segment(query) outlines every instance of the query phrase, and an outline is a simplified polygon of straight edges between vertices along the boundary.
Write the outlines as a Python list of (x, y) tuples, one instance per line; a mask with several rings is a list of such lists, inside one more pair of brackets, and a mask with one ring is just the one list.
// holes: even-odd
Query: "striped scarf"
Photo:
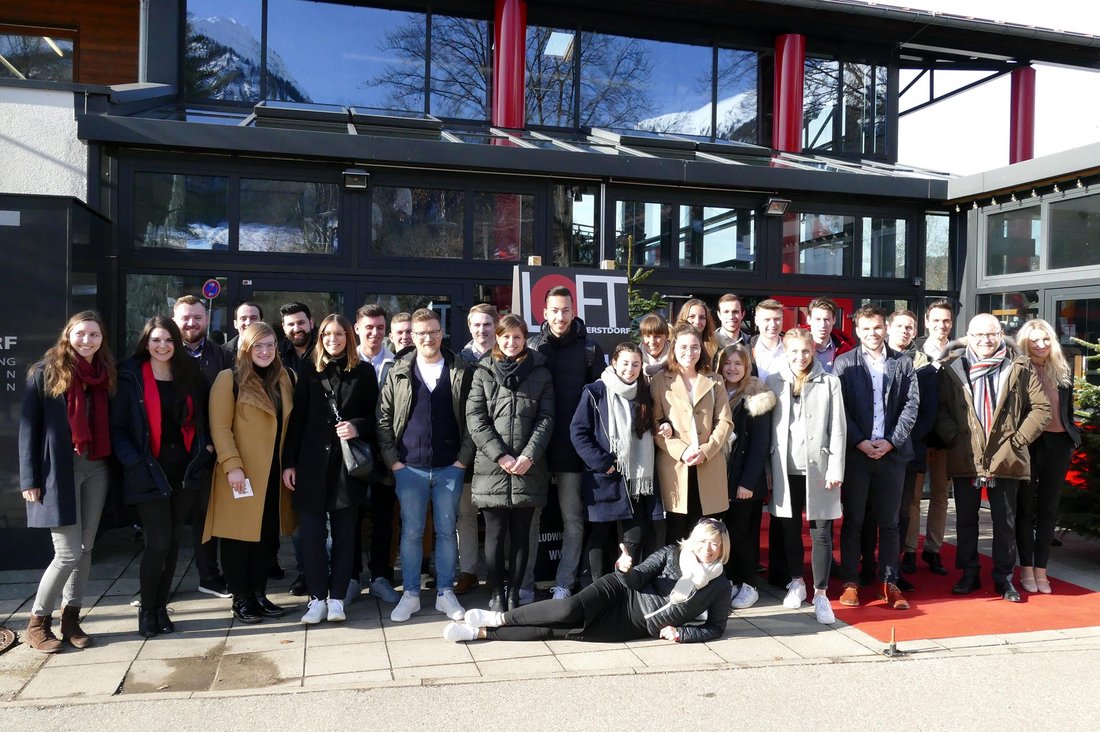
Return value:
[(997, 398), (996, 391), (998, 375), (1006, 362), (1007, 352), (1007, 344), (1003, 343), (992, 356), (984, 358), (978, 356), (971, 346), (967, 346), (966, 357), (969, 367), (968, 371), (975, 411), (988, 439), (993, 421), (993, 414)]

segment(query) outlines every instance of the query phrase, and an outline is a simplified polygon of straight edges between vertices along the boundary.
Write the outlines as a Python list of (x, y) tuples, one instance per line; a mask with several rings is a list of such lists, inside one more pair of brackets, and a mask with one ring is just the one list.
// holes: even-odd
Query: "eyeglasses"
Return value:
[(252, 350), (262, 352), (274, 351), (276, 347), (276, 343), (255, 343), (252, 348)]
[(1000, 331), (995, 333), (974, 333), (968, 334), (968, 337), (972, 338), (976, 340), (995, 340), (1001, 336)]
[(433, 330), (424, 331), (418, 332), (414, 331), (410, 334), (415, 338), (417, 338), (422, 340), (427, 339), (432, 339), (439, 335), (442, 332), (441, 329), (435, 329)]
[(702, 518), (697, 524), (697, 526), (705, 526), (713, 528), (721, 534), (725, 534), (728, 535), (728, 529), (722, 521), (712, 518)]

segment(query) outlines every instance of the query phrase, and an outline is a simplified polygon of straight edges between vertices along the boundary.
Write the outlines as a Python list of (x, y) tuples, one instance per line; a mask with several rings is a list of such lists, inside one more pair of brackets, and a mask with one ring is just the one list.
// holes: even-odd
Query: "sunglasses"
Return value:
[(712, 518), (702, 518), (697, 524), (697, 526), (705, 526), (713, 528), (721, 534), (725, 534), (728, 535), (728, 530), (725, 524), (720, 520)]

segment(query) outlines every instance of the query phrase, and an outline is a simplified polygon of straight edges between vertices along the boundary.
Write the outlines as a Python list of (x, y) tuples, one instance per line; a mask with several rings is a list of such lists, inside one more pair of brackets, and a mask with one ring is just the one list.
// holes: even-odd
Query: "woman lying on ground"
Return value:
[[(603, 576), (571, 598), (538, 602), (502, 613), (476, 609), (467, 610), (464, 623), (448, 623), (443, 632), (443, 638), (456, 642), (478, 640), (537, 640), (562, 639), (601, 642), (620, 642), (651, 637), (677, 642), (706, 642), (722, 637), (730, 610), (731, 586), (722, 569), (730, 555), (730, 539), (725, 525), (716, 519), (704, 518), (694, 528), (687, 539), (659, 550), (635, 568), (624, 548), (613, 572)], [(701, 615), (705, 617), (699, 625), (692, 622)]]

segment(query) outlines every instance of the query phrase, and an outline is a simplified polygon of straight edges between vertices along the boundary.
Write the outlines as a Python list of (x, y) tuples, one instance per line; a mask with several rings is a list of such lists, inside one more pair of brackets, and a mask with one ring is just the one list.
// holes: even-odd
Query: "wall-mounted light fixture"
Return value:
[(370, 173), (362, 168), (353, 167), (344, 170), (342, 175), (343, 179), (343, 186), (345, 189), (358, 190), (366, 190), (369, 185)]
[(792, 202), (788, 199), (774, 197), (770, 197), (767, 201), (764, 208), (764, 214), (771, 216), (782, 216), (786, 213), (787, 209)]

